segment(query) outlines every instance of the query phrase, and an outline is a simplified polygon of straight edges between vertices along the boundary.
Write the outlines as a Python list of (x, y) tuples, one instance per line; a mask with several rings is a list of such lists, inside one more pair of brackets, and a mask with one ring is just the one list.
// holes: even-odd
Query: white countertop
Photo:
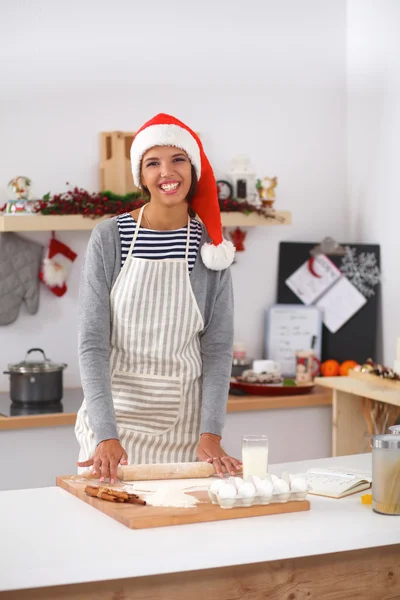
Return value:
[[(0, 492), (0, 591), (117, 579), (245, 564), (389, 545), (400, 543), (400, 520), (373, 513), (371, 506), (361, 505), (360, 494), (338, 500), (309, 496), (312, 510), (305, 512), (142, 530), (131, 530), (58, 487)], [(316, 466), (343, 466), (365, 470), (371, 469), (371, 454), (291, 463), (272, 466), (269, 471), (279, 474), (284, 470), (294, 473)]]

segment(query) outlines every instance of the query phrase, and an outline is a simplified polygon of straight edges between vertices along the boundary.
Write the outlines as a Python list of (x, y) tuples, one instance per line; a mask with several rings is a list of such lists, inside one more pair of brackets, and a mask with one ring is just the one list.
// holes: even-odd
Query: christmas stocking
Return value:
[(56, 296), (60, 297), (64, 295), (67, 290), (66, 282), (69, 272), (77, 254), (71, 250), (68, 246), (56, 239), (54, 233), (53, 234), (45, 256), (42, 262), (39, 278)]

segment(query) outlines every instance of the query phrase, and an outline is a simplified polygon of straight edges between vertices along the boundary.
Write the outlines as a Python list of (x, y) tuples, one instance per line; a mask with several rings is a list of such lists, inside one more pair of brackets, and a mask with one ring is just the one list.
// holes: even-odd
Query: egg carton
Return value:
[(245, 481), (238, 477), (229, 477), (226, 481), (216, 480), (210, 487), (208, 491), (209, 498), (212, 504), (216, 504), (223, 508), (246, 507), (279, 503), (285, 503), (291, 501), (303, 501), (307, 496), (309, 487), (304, 474), (291, 475), (287, 472), (283, 472), (281, 478), (274, 475), (267, 474), (264, 479), (254, 476), (250, 477)]
[(238, 495), (234, 498), (219, 498), (218, 495), (209, 490), (208, 493), (209, 498), (212, 504), (217, 504), (222, 508), (251, 507), (251, 506), (264, 505), (278, 503), (285, 503), (291, 501), (301, 501), (307, 498), (308, 491), (301, 491), (285, 493), (275, 493), (270, 496), (262, 496), (257, 494), (250, 498), (245, 498)]

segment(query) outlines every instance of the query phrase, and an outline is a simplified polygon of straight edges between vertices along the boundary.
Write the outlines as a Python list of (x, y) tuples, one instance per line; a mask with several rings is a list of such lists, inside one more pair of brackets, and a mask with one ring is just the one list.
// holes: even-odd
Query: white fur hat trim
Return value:
[(204, 243), (201, 248), (201, 254), (203, 262), (208, 269), (219, 271), (228, 268), (233, 262), (235, 255), (235, 247), (233, 243), (224, 239), (223, 242), (216, 246), (210, 243)]

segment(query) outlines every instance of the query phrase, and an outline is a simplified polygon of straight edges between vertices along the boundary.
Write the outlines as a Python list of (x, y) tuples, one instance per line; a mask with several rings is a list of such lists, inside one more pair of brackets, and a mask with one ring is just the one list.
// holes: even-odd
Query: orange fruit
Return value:
[(340, 371), (340, 366), (339, 362), (333, 359), (328, 359), (321, 364), (320, 369), (322, 376), (327, 377), (334, 376), (338, 376)]
[(350, 369), (354, 369), (358, 364), (356, 361), (352, 360), (346, 360), (340, 365), (340, 369), (339, 372), (341, 376), (348, 376), (348, 372)]

